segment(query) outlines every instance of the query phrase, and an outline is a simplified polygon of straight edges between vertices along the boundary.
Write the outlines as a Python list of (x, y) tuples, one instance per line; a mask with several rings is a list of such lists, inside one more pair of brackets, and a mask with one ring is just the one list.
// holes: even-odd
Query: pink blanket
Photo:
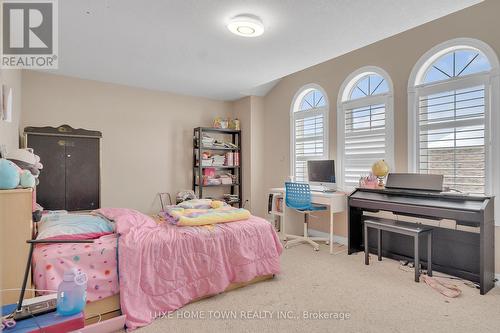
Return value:
[(119, 242), (120, 299), (122, 312), (127, 316), (126, 326), (131, 329), (149, 324), (154, 319), (155, 315), (175, 310), (197, 298), (222, 292), (232, 283), (248, 281), (258, 276), (280, 273), (279, 255), (282, 251), (282, 246), (271, 224), (263, 219), (253, 216), (248, 220), (235, 223), (220, 224), (208, 227), (180, 227), (164, 223), (159, 225), (149, 217), (131, 209), (101, 209), (97, 212), (116, 222), (117, 231), (120, 235)]
[[(88, 278), (87, 289), (87, 302), (93, 302), (119, 293), (117, 267), (117, 239), (115, 234), (102, 237), (89, 244), (78, 243), (68, 244), (38, 245), (35, 249), (33, 255), (33, 278), (37, 289), (42, 290), (51, 290), (56, 291), (63, 278), (64, 272), (73, 268), (80, 270), (86, 273)], [(38, 294), (49, 294), (54, 292), (42, 292)]]

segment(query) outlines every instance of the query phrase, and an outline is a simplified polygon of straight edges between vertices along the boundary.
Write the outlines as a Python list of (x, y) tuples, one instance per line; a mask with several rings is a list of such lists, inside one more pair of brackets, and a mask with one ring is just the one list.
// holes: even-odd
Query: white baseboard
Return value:
[[(320, 237), (329, 238), (329, 234), (328, 233), (312, 229), (309, 229), (309, 235), (315, 237)], [(336, 243), (344, 245), (347, 245), (347, 238), (345, 237), (334, 235), (333, 236), (333, 241)]]

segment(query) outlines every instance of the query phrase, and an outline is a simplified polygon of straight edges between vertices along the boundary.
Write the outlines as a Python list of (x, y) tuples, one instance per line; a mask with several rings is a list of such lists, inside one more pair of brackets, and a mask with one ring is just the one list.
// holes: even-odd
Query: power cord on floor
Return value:
[[(466, 285), (467, 286), (471, 288), (479, 289), (479, 285), (475, 283), (461, 278), (449, 276), (441, 275), (433, 273), (431, 277), (434, 277), (452, 280), (460, 281)], [(412, 274), (415, 270), (414, 263), (412, 262), (408, 262), (404, 260), (400, 261), (399, 269), (405, 272), (412, 272)], [(427, 271), (422, 271), (422, 275), (423, 274), (427, 275)]]

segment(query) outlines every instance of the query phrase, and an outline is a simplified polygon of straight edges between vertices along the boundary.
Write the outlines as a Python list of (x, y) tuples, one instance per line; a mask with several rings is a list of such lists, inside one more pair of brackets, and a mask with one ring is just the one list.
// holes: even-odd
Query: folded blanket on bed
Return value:
[(232, 222), (248, 219), (251, 215), (249, 211), (245, 209), (232, 207), (219, 201), (211, 200), (204, 202), (202, 207), (214, 207), (212, 208), (184, 208), (187, 207), (201, 207), (195, 203), (190, 203), (189, 201), (176, 206), (169, 206), (162, 214), (169, 223), (181, 226), (197, 226), (214, 224)]
[(222, 201), (209, 199), (191, 199), (193, 200), (188, 200), (180, 203), (176, 206), (181, 207), (187, 209), (213, 209), (220, 208), (226, 206), (228, 206), (228, 204)]

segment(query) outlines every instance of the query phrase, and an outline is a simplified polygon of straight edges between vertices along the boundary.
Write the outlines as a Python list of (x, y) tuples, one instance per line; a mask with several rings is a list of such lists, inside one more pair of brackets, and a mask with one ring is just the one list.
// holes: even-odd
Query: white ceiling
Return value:
[[(249, 94), (265, 94), (282, 77), (432, 20), (482, 1), (480, 0), (249, 0), (64, 0), (59, 2), (59, 68), (55, 73), (88, 79), (224, 100), (233, 100)], [(266, 27), (264, 35), (257, 38), (244, 38), (231, 34), (225, 27), (226, 20), (243, 12), (260, 16)]]

